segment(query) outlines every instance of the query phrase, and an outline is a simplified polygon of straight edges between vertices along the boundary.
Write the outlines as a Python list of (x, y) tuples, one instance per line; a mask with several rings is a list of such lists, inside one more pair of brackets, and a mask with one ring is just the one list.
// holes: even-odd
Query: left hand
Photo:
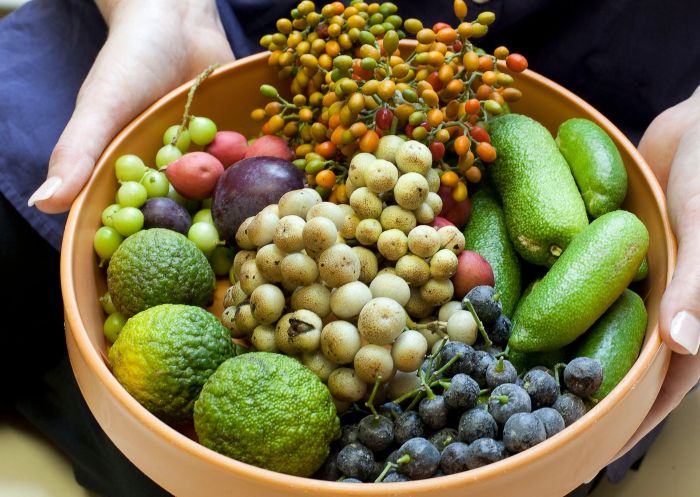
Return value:
[(649, 126), (641, 140), (638, 148), (654, 171), (667, 196), (671, 224), (678, 241), (678, 259), (673, 278), (665, 292), (660, 306), (659, 325), (663, 341), (673, 352), (668, 372), (655, 403), (635, 434), (617, 456), (623, 455), (676, 408), (686, 395), (700, 381), (700, 358), (697, 354), (700, 343), (700, 87), (690, 98), (663, 112)]

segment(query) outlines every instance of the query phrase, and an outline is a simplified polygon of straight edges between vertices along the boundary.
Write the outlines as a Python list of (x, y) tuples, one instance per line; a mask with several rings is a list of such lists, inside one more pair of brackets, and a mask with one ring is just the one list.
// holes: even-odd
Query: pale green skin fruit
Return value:
[(195, 404), (194, 413), (194, 426), (200, 442), (211, 449), (240, 461), (277, 472), (300, 476), (310, 476), (322, 465), (329, 453), (330, 442), (340, 435), (340, 424), (330, 392), (317, 376), (293, 358), (280, 354), (261, 352), (253, 352), (225, 361), (209, 379)]
[(555, 350), (571, 343), (588, 329), (618, 298), (633, 279), (647, 251), (649, 240), (649, 234), (642, 222), (634, 215), (626, 211), (619, 210), (604, 215), (597, 219), (575, 238), (567, 249), (516, 310), (512, 320), (513, 325), (509, 346), (514, 350), (526, 352)]
[(638, 356), (642, 346), (646, 329), (648, 316), (644, 303), (640, 296), (627, 289), (596, 323), (581, 338), (577, 345), (574, 356), (579, 357), (588, 357), (599, 360), (603, 369), (603, 381), (599, 389), (592, 397), (599, 400), (603, 398), (613, 389), (632, 367)]
[(510, 237), (517, 251), (526, 261), (540, 265), (552, 265), (576, 235), (588, 225), (586, 210), (569, 167), (548, 130), (529, 117), (517, 114), (506, 114), (490, 121), (489, 130), (492, 145), (497, 149), (497, 158), (491, 167), (492, 177), (503, 203), (506, 223)]
[(481, 190), (472, 197), (472, 208), (470, 220), (465, 229), (465, 249), (478, 253), (488, 261), (494, 273), (495, 288), (500, 295), (504, 315), (511, 317), (521, 293), (521, 273), (520, 262), (507, 230), (503, 211), (496, 196), (488, 191)]
[(593, 219), (606, 213), (618, 209), (624, 200), (627, 190), (627, 174), (620, 154), (610, 137), (597, 125), (589, 120), (581, 118), (574, 118), (566, 121), (560, 125), (556, 141), (562, 154), (568, 163), (582, 196), (587, 211)]
[(648, 275), (649, 268), (648, 263), (648, 259), (645, 255), (645, 257), (642, 262), (633, 281), (636, 281), (634, 282), (645, 280)]

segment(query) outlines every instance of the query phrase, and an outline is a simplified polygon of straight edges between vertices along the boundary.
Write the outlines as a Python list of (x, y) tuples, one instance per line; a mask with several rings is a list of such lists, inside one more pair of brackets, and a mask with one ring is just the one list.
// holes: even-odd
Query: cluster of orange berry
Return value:
[[(445, 172), (453, 172), (447, 177), (466, 198), (466, 182), (479, 183), (486, 164), (493, 162), (497, 155), (486, 130), (489, 118), (508, 111), (508, 103), (518, 101), (522, 96), (509, 72), (522, 72), (527, 66), (527, 59), (500, 45), (491, 55), (472, 44), (473, 39), (484, 36), (495, 19), (493, 12), (482, 12), (474, 21), (466, 21), (467, 6), (464, 0), (454, 0), (454, 12), (459, 21), (456, 27), (442, 22), (426, 28), (419, 19), (402, 19), (395, 4), (352, 1), (348, 7), (337, 1), (326, 5), (317, 13), (313, 1), (303, 0), (291, 13), (291, 19), (278, 19), (276, 33), (263, 36), (260, 43), (270, 51), (269, 64), (278, 69), (280, 78), (289, 81), (289, 101), (272, 85), (262, 85), (261, 92), (272, 101), (251, 114), (252, 118), (263, 122), (262, 133), (285, 135), (296, 154), (295, 164), (307, 172), (310, 184), (329, 190), (344, 182), (349, 160), (357, 151), (374, 152), (383, 134), (398, 134), (425, 143), (431, 150), (436, 167)], [(399, 42), (409, 35), (416, 38), (413, 44)], [(335, 200), (343, 201), (342, 191), (335, 195)]]

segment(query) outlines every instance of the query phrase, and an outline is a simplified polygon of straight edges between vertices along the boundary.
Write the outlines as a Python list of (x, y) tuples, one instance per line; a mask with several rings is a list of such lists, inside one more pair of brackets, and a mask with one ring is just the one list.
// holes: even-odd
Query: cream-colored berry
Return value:
[(331, 220), (335, 225), (337, 230), (340, 230), (345, 220), (345, 213), (338, 205), (331, 202), (324, 202), (314, 205), (308, 210), (306, 218), (307, 222), (314, 218), (321, 217)]
[(389, 381), (394, 373), (394, 366), (390, 351), (378, 345), (369, 344), (362, 347), (357, 353), (354, 358), (353, 365), (356, 372), (360, 379), (371, 384), (378, 380), (382, 383)]
[(367, 246), (376, 244), (383, 230), (381, 223), (376, 219), (363, 219), (358, 224), (355, 233), (355, 239), (360, 243)]
[(252, 222), (255, 216), (247, 217), (240, 225), (235, 236), (236, 243), (239, 249), (246, 250), (251, 250), (257, 247), (253, 244), (248, 235), (248, 228)]
[(330, 287), (335, 288), (359, 279), (360, 271), (360, 262), (358, 257), (351, 247), (341, 244), (337, 244), (322, 252), (318, 260), (318, 267), (321, 280)]
[(234, 257), (234, 261), (231, 270), (235, 280), (240, 282), (240, 272), (242, 265), (246, 262), (250, 260), (255, 260), (257, 253), (255, 250), (239, 250)]
[(330, 290), (324, 285), (320, 283), (315, 283), (308, 286), (300, 287), (295, 290), (292, 295), (290, 301), (292, 310), (296, 310), (305, 309), (313, 312), (322, 318), (326, 318), (331, 313), (330, 304)]
[(355, 355), (361, 346), (361, 338), (357, 329), (352, 323), (342, 320), (329, 322), (322, 330), (321, 337), (321, 349), (324, 355), (330, 360), (336, 364), (341, 365), (352, 363)]
[(431, 279), (420, 288), (420, 294), (423, 299), (434, 306), (441, 305), (447, 302), (453, 297), (454, 289), (452, 281), (448, 279), (441, 280)]
[(396, 274), (406, 281), (411, 287), (419, 287), (426, 283), (430, 278), (430, 266), (424, 259), (413, 254), (407, 254), (397, 261), (395, 266)]
[(360, 313), (358, 320), (358, 329), (362, 337), (369, 342), (378, 345), (384, 345), (392, 343), (406, 326), (406, 315), (403, 306), (392, 299), (383, 297), (373, 299), (365, 305)]
[(437, 169), (432, 168), (428, 170), (425, 176), (428, 181), (429, 187), (429, 191), (433, 193), (437, 193), (439, 189), (440, 185), (440, 176)]
[(280, 217), (291, 215), (295, 215), (305, 219), (308, 211), (312, 206), (321, 203), (322, 199), (319, 193), (312, 188), (306, 188), (295, 190), (285, 193), (280, 199), (278, 203), (278, 213)]
[(377, 149), (375, 153), (376, 158), (386, 160), (395, 164), (396, 164), (396, 155), (398, 150), (405, 142), (400, 136), (388, 134), (384, 136), (379, 140)]
[(376, 160), (375, 156), (369, 153), (362, 152), (355, 155), (351, 160), (348, 170), (348, 179), (357, 187), (361, 187), (365, 186), (364, 173), (365, 168)]
[(260, 248), (257, 253), (255, 258), (258, 268), (267, 281), (275, 283), (281, 281), (280, 264), (287, 254), (278, 248), (273, 242)]
[(384, 274), (377, 275), (371, 283), (369, 288), (371, 291), (371, 296), (375, 298), (382, 297), (390, 298), (394, 300), (402, 306), (406, 305), (410, 297), (410, 290), (409, 286), (401, 277), (387, 273), (382, 273)]
[(408, 234), (417, 224), (415, 215), (409, 210), (403, 208), (397, 205), (389, 205), (380, 214), (379, 218), (381, 225), (384, 230), (394, 229), (398, 229)]
[(377, 274), (378, 270), (378, 260), (376, 255), (373, 251), (361, 246), (356, 246), (352, 248), (357, 255), (360, 261), (360, 272), (359, 281), (360, 281), (366, 284), (370, 284)]
[(456, 273), (458, 266), (458, 259), (455, 253), (448, 249), (441, 249), (433, 255), (430, 261), (430, 266), (431, 276), (436, 279), (444, 279), (451, 278)]
[(378, 194), (390, 191), (396, 184), (399, 177), (399, 172), (395, 165), (385, 160), (378, 159), (373, 162), (364, 168), (364, 181), (366, 186), (373, 192)]
[(437, 231), (441, 238), (441, 248), (449, 249), (458, 255), (464, 250), (465, 240), (463, 233), (459, 229), (454, 226), (444, 226)]
[(306, 254), (299, 252), (295, 252), (284, 257), (280, 264), (280, 272), (281, 280), (290, 288), (294, 288), (300, 286), (306, 286), (310, 285), (316, 281), (319, 275), (319, 271), (316, 262)]
[(409, 140), (399, 146), (395, 154), (395, 162), (400, 171), (405, 173), (414, 172), (424, 175), (428, 173), (432, 166), (432, 154), (427, 146), (415, 140)]
[(389, 230), (382, 232), (377, 242), (377, 249), (382, 256), (391, 261), (397, 260), (408, 252), (408, 240), (406, 235), (401, 230), (395, 229), (389, 229)]
[(381, 199), (374, 193), (366, 187), (360, 187), (352, 193), (349, 199), (349, 203), (355, 211), (357, 216), (361, 219), (375, 218), (374, 219), (379, 218), (382, 213), (383, 204)]
[(426, 258), (432, 257), (440, 248), (441, 244), (441, 239), (434, 227), (422, 225), (421, 226), (417, 226), (409, 232), (407, 239), (408, 239), (408, 247), (411, 252), (419, 257)]
[(364, 305), (372, 299), (373, 295), (368, 286), (359, 281), (354, 281), (334, 289), (331, 294), (330, 301), (331, 309), (334, 315), (341, 319), (352, 319), (358, 316)]
[(289, 215), (281, 218), (278, 223), (273, 238), (273, 243), (279, 247), (283, 251), (288, 253), (291, 252), (301, 251), (304, 247), (303, 240), (303, 231), (307, 221), (296, 215)]
[(399, 177), (393, 189), (394, 199), (398, 205), (408, 210), (416, 210), (426, 199), (429, 192), (429, 186), (425, 177), (419, 173), (413, 172), (408, 172)]

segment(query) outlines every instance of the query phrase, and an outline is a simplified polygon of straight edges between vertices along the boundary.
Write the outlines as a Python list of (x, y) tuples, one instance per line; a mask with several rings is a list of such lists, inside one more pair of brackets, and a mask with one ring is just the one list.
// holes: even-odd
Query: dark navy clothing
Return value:
[[(3, 316), (22, 316), (24, 325), (4, 332), (3, 350), (10, 351), (0, 363), (3, 391), (1, 407), (17, 409), (71, 457), (79, 482), (100, 495), (150, 497), (166, 494), (131, 465), (114, 447), (95, 422), (80, 395), (65, 357), (58, 275), (58, 254), (66, 215), (46, 215), (26, 205), (30, 194), (44, 181), (50, 154), (74, 107), (77, 93), (106, 36), (106, 25), (91, 0), (34, 0), (0, 22), (0, 240)], [(700, 83), (700, 45), (696, 24), (700, 16), (700, 2), (693, 0), (661, 2), (650, 0), (600, 0), (576, 1), (536, 0), (492, 0), (482, 5), (469, 4), (471, 18), (484, 9), (496, 12), (497, 20), (489, 35), (476, 43), (488, 49), (503, 44), (527, 57), (532, 68), (573, 91), (599, 109), (636, 143), (651, 120), (665, 109), (687, 98)], [(293, 2), (276, 0), (217, 0), (220, 16), (234, 54), (239, 58), (261, 50), (256, 41), (273, 27), (276, 19), (287, 16)], [(442, 20), (453, 21), (452, 0), (397, 1), (402, 17), (418, 17), (428, 24)], [(647, 448), (652, 436), (633, 455), (608, 467), (608, 476), (617, 481)], [(24, 358), (15, 364), (9, 355)]]

